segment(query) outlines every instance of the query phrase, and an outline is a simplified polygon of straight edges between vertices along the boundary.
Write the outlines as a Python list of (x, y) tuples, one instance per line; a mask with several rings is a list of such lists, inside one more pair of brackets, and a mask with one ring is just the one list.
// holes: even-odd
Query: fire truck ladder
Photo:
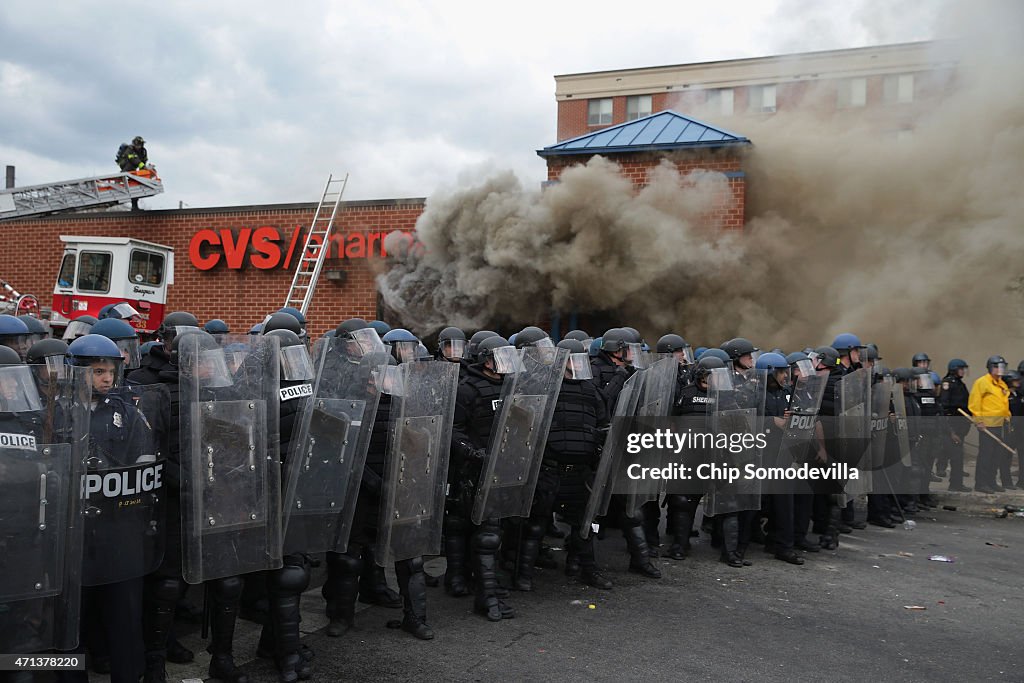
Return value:
[(347, 173), (340, 178), (329, 177), (306, 238), (292, 282), (284, 306), (298, 308), (305, 316), (312, 300), (316, 284), (329, 248), (331, 233), (349, 177)]
[(0, 192), (0, 220), (22, 218), (58, 212), (100, 207), (156, 195), (163, 192), (162, 182), (157, 177), (148, 177), (123, 172), (113, 174), (32, 186), (17, 187)]

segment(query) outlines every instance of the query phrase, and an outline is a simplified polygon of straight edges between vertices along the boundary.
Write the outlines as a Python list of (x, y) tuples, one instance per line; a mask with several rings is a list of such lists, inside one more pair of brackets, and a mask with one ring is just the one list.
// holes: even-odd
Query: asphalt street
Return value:
[[(512, 593), (517, 618), (493, 624), (472, 613), (472, 598), (450, 599), (441, 588), (429, 588), (429, 622), (438, 636), (427, 643), (384, 625), (401, 611), (365, 606), (357, 615), (356, 628), (341, 639), (327, 638), (319, 588), (310, 589), (303, 604), (303, 641), (317, 652), (313, 681), (386, 680), (461, 681), (520, 680), (677, 680), (768, 681), (825, 680), (944, 681), (1024, 680), (1021, 631), (1024, 618), (1024, 518), (1011, 515), (999, 520), (987, 509), (996, 503), (970, 495), (945, 500), (959, 508), (919, 514), (913, 530), (870, 528), (843, 536), (839, 550), (808, 555), (805, 566), (790, 566), (753, 547), (748, 556), (755, 566), (741, 569), (727, 568), (702, 536), (689, 560), (659, 560), (664, 578), (652, 581), (626, 572), (627, 556), (619, 532), (612, 531), (599, 545), (599, 559), (616, 585), (610, 592), (584, 587), (556, 570), (538, 571), (534, 593)], [(270, 662), (253, 658), (259, 626), (240, 620), (236, 656), (254, 683), (277, 680)], [(182, 634), (182, 641), (198, 653), (195, 664), (168, 666), (173, 680), (204, 677), (207, 659), (196, 631)], [(430, 574), (441, 574), (445, 561), (438, 558), (428, 563)], [(954, 559), (951, 563), (928, 559), (939, 555)], [(548, 540), (560, 550), (562, 541)]]

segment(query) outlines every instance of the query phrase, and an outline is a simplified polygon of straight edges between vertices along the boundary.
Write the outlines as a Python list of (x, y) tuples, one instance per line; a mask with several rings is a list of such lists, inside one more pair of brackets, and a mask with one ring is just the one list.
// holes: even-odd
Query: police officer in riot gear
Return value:
[[(269, 613), (257, 647), (258, 656), (274, 659), (281, 683), (289, 683), (312, 676), (312, 652), (300, 644), (300, 598), (310, 582), (310, 561), (299, 549), (286, 547), (281, 568), (265, 572), (263, 577), (250, 574), (245, 581), (265, 581), (269, 604)], [(312, 394), (313, 366), (307, 350), (299, 335), (287, 327), (268, 328), (274, 325), (264, 325), (264, 335), (276, 337), (280, 344), (280, 388), (293, 390), (289, 392), (282, 391), (282, 399), (279, 404), (280, 422), (280, 448), (283, 475), (291, 458), (299, 457), (298, 424), (306, 402)], [(294, 317), (286, 313), (275, 314)]]
[[(674, 540), (664, 556), (676, 560), (684, 560), (688, 555), (691, 548), (690, 539), (698, 508), (704, 494), (668, 494), (667, 499), (667, 530)], [(705, 355), (695, 365), (692, 383), (683, 388), (675, 403), (673, 415), (681, 417), (705, 417), (713, 406), (714, 398), (708, 396), (708, 377), (713, 370), (726, 368), (725, 362), (715, 355)]]
[[(813, 532), (819, 535), (819, 543), (824, 550), (832, 550), (838, 548), (840, 514), (833, 496), (839, 492), (836, 486), (823, 482), (816, 486), (812, 512)], [(838, 405), (836, 393), (836, 385), (839, 379), (848, 372), (849, 365), (841, 363), (839, 351), (832, 346), (824, 346), (813, 349), (817, 359), (816, 370), (828, 372), (826, 387), (818, 414), (826, 418), (835, 418)], [(826, 420), (823, 424), (826, 449), (824, 455), (820, 450), (817, 456), (818, 463), (824, 465), (838, 457), (838, 448), (836, 426)], [(846, 346), (847, 350), (859, 346), (859, 342)], [(852, 363), (852, 355), (848, 352), (846, 356)]]
[[(601, 428), (607, 424), (608, 416), (603, 399), (591, 380), (589, 359), (581, 342), (567, 339), (559, 342), (558, 347), (567, 349), (571, 354), (556, 402), (529, 519), (524, 522), (524, 530), (517, 554), (516, 589), (531, 590), (534, 564), (537, 558), (546, 525), (556, 507), (572, 527), (569, 543), (572, 560), (567, 560), (567, 566), (578, 564), (579, 579), (587, 585), (609, 590), (613, 583), (602, 574), (596, 563), (593, 533), (584, 540), (579, 534), (583, 511), (587, 498), (588, 482), (596, 468), (601, 440)], [(517, 342), (523, 342), (523, 332), (517, 336)]]
[[(123, 361), (122, 352), (113, 341), (104, 336), (90, 334), (78, 338), (67, 347), (68, 364), (92, 368), (92, 413), (90, 421), (90, 445), (87, 466), (89, 472), (133, 465), (155, 459), (150, 425), (129, 396), (120, 391)], [(111, 682), (136, 683), (145, 668), (144, 642), (139, 627), (143, 617), (143, 581), (141, 568), (136, 578), (84, 588), (82, 595), (82, 646), (93, 648), (97, 636), (102, 636), (99, 647), (103, 652), (109, 644)], [(129, 563), (138, 559), (130, 550), (144, 539), (120, 538), (119, 520), (87, 516), (84, 552), (85, 575), (91, 574), (90, 565), (105, 563), (118, 546), (124, 554), (124, 561)]]
[[(491, 435), (491, 427), (499, 407), (504, 372), (510, 370), (501, 364), (502, 349), (511, 346), (506, 339), (496, 335), (480, 340), (477, 352), (477, 362), (469, 366), (460, 380), (453, 423), (451, 460), (449, 468), (449, 496), (444, 527), (448, 567), (445, 579), (446, 590), (453, 596), (467, 595), (469, 591), (466, 581), (466, 564), (471, 565), (475, 578), (475, 594), (474, 609), (493, 622), (514, 617), (514, 610), (501, 600), (496, 573), (498, 553), (501, 541), (499, 520), (489, 518), (476, 528), (470, 523), (470, 516), (481, 466), (486, 457)], [(467, 563), (467, 539), (471, 542), (472, 559)]]
[(478, 347), (482, 341), (490, 337), (499, 336), (496, 332), (488, 330), (481, 330), (474, 333), (470, 338), (467, 344), (465, 359), (463, 364), (472, 364), (477, 362), (476, 356)]
[(445, 327), (438, 335), (438, 346), (435, 357), (440, 360), (442, 359), (453, 362), (459, 362), (465, 357), (466, 351), (466, 337), (464, 332), (460, 329), (456, 327)]
[(946, 375), (942, 380), (939, 401), (944, 415), (948, 417), (946, 424), (948, 431), (948, 437), (942, 437), (949, 442), (944, 443), (940, 449), (936, 467), (940, 475), (944, 474), (948, 464), (949, 480), (948, 490), (952, 492), (969, 492), (971, 488), (964, 486), (963, 477), (967, 474), (963, 469), (964, 453), (964, 440), (971, 428), (971, 423), (961, 417), (960, 409), (969, 414), (969, 389), (963, 381), (969, 368), (967, 362), (957, 357), (948, 362)]
[(144, 385), (161, 383), (160, 373), (166, 371), (176, 374), (176, 370), (172, 370), (172, 365), (170, 361), (170, 349), (178, 327), (199, 327), (198, 319), (192, 314), (185, 311), (176, 311), (166, 315), (158, 330), (157, 335), (161, 343), (152, 347), (142, 363), (140, 368), (131, 373), (129, 377), (133, 382)]
[(931, 359), (927, 354), (922, 352), (923, 353), (916, 353), (912, 358), (911, 368), (922, 368), (927, 371), (930, 370)]

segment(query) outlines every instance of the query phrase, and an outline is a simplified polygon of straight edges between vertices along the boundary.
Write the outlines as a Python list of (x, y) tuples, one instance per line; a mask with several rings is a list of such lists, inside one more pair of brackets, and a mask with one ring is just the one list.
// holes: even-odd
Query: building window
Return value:
[(749, 110), (755, 112), (776, 112), (776, 85), (772, 84), (771, 85), (753, 86), (749, 89)]
[(841, 108), (865, 107), (866, 103), (867, 79), (863, 77), (845, 79), (839, 82), (837, 106)]
[(652, 115), (652, 95), (639, 95), (637, 96), (628, 96), (627, 101), (626, 121), (630, 121)]
[(599, 125), (612, 124), (612, 98), (604, 98), (602, 99), (592, 99), (588, 101), (588, 125), (592, 126)]
[(709, 110), (712, 114), (720, 114), (724, 116), (731, 116), (734, 112), (734, 90), (730, 88), (707, 90), (707, 103)]
[(78, 290), (104, 293), (109, 292), (112, 257), (111, 253), (95, 252), (82, 252), (78, 272)]
[(141, 284), (153, 286), (160, 286), (163, 280), (164, 260), (163, 256), (155, 253), (137, 250), (132, 250), (129, 269), (129, 280), (134, 284)]
[(914, 101), (914, 74), (885, 75), (883, 82), (883, 100), (886, 104), (909, 103)]

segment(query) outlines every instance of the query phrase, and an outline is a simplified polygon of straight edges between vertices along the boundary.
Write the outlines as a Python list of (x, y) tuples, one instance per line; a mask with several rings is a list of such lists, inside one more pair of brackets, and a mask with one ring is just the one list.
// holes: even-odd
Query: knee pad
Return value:
[(421, 556), (405, 560), (395, 564), (404, 564), (408, 570), (410, 574), (416, 574), (424, 571), (424, 564), (423, 557)]
[(539, 540), (543, 539), (546, 528), (546, 524), (538, 520), (532, 518), (527, 521), (523, 530), (523, 538), (530, 540)]
[(221, 601), (237, 601), (241, 596), (243, 588), (243, 581), (241, 577), (237, 576), (233, 576), (213, 580), (210, 583), (212, 593), (215, 598)]
[(496, 552), (500, 546), (500, 535), (494, 531), (482, 529), (472, 537), (472, 546), (475, 553), (482, 554), (492, 554)]
[(356, 576), (361, 573), (363, 566), (363, 562), (360, 555), (340, 554), (333, 553), (328, 555), (328, 568), (331, 573), (336, 573), (346, 575)]
[(286, 565), (279, 569), (271, 572), (268, 587), (271, 593), (278, 595), (299, 595), (308, 587), (310, 580), (310, 572), (305, 566)]
[(448, 536), (457, 536), (466, 534), (471, 529), (467, 519), (457, 515), (447, 515), (444, 520), (444, 533)]

